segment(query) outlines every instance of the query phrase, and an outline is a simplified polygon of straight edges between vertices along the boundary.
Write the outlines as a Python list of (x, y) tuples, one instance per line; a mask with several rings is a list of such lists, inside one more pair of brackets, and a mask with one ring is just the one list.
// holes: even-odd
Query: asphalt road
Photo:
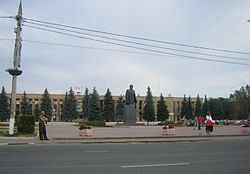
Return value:
[(157, 173), (158, 174), (177, 174), (181, 173), (186, 174), (218, 174), (216, 173), (225, 174), (235, 173), (244, 174), (249, 174), (250, 168), (250, 140), (239, 140), (208, 141), (210, 142), (190, 142), (168, 143), (149, 143), (145, 144), (141, 143), (135, 144), (59, 144), (23, 145), (10, 145), (0, 146), (0, 174), (77, 174), (81, 173), (88, 174), (132, 174), (136, 173), (151, 174)]

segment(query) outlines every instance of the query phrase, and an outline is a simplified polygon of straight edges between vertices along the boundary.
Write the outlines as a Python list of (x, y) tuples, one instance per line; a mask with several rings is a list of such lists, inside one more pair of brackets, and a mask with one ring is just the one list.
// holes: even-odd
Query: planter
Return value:
[(93, 134), (93, 130), (91, 129), (81, 129), (79, 133), (80, 136), (92, 136)]
[(242, 127), (241, 129), (241, 133), (244, 134), (250, 134), (250, 127)]
[(175, 135), (175, 128), (162, 128), (162, 135)]

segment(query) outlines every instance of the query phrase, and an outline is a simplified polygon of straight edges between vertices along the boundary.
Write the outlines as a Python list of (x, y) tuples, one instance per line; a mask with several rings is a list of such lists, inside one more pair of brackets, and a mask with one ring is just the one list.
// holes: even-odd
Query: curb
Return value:
[[(24, 145), (55, 144), (99, 144), (120, 143), (165, 143), (170, 142), (168, 143), (175, 142), (195, 142), (223, 140), (232, 140), (245, 139), (249, 139), (250, 135), (211, 135), (209, 136), (170, 136), (148, 137), (90, 137), (68, 138), (53, 138), (53, 137), (48, 141), (41, 141), (37, 139), (33, 138), (27, 139), (15, 139), (11, 138), (12, 142), (8, 142), (9, 139), (5, 139), (7, 142), (4, 142), (0, 143), (0, 146), (5, 145)], [(28, 142), (24, 140), (29, 140)]]

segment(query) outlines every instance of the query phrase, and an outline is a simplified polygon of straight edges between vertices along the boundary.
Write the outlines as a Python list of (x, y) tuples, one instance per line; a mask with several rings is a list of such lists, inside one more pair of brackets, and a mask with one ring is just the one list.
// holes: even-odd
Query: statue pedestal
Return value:
[(135, 104), (126, 105), (125, 103), (124, 108), (124, 124), (132, 125), (136, 125), (136, 111)]

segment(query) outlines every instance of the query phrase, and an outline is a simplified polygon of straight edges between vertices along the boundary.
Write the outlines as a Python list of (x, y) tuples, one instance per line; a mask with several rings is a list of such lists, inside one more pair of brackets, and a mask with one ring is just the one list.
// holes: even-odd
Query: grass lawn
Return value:
[(9, 126), (7, 125), (0, 125), (0, 138), (1, 136), (12, 137), (25, 136), (29, 137), (30, 136), (35, 136), (37, 135), (39, 131), (38, 124), (35, 125), (35, 130), (33, 134), (26, 134), (18, 133), (17, 130), (16, 125), (14, 128), (14, 133), (13, 135), (9, 135)]

